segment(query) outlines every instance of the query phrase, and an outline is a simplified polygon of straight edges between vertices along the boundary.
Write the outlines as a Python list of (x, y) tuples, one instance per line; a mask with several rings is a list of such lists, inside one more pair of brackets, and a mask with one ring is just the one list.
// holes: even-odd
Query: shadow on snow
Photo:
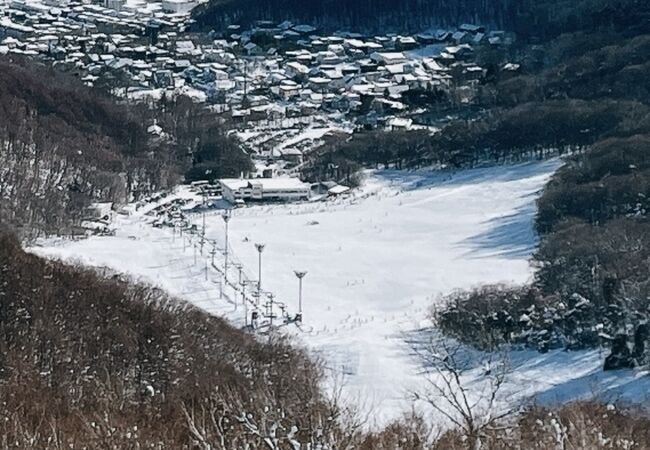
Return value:
[(433, 170), (429, 169), (409, 170), (385, 169), (372, 172), (376, 178), (387, 181), (392, 185), (398, 185), (404, 191), (411, 191), (421, 189), (427, 189), (435, 187), (455, 187), (486, 182), (514, 182), (550, 173), (558, 168), (558, 158), (542, 161), (536, 161), (517, 164), (468, 169), (455, 169)]
[(519, 259), (529, 257), (535, 250), (537, 243), (537, 237), (533, 225), (536, 212), (536, 203), (532, 200), (517, 209), (513, 213), (500, 217), (492, 218), (484, 223), (488, 225), (488, 229), (465, 240), (460, 244), (464, 247), (469, 246), (470, 250), (464, 256), (468, 258), (479, 258), (499, 256), (499, 257)]
[[(597, 350), (570, 351), (558, 350), (542, 353), (531, 350), (512, 349), (507, 354), (508, 363), (510, 367), (503, 393), (505, 397), (515, 399), (525, 404), (551, 405), (580, 399), (597, 400), (627, 405), (642, 405), (650, 399), (650, 378), (648, 371), (632, 370), (603, 371), (604, 352)], [(417, 362), (421, 374), (435, 374), (432, 362), (426, 353), (441, 351), (443, 341), (457, 351), (456, 356), (466, 375), (467, 387), (472, 391), (472, 385), (478, 382), (479, 390), (485, 369), (483, 365), (489, 354), (457, 343), (452, 339), (445, 337), (434, 327), (426, 327), (408, 331), (399, 336), (408, 347), (410, 356)]]

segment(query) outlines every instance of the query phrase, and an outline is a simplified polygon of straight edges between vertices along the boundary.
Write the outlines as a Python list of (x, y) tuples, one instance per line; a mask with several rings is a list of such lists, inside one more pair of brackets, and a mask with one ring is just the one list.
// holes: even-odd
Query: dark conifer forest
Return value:
[(247, 0), (241, 1), (215, 0), (196, 13), (197, 27), (208, 28), (220, 28), (229, 23), (250, 23), (256, 20), (271, 20), (276, 21), (291, 20), (304, 22), (330, 29), (371, 30), (388, 29), (405, 31), (422, 29), (432, 25), (455, 26), (464, 22), (477, 22), (499, 26), (504, 26), (512, 22), (514, 11), (514, 3), (510, 0), (501, 1), (469, 0), (450, 1), (444, 0), (350, 0), (342, 1), (332, 0), (306, 1), (290, 0)]
[(213, 29), (220, 31), (229, 24), (249, 24), (257, 20), (270, 20), (278, 22), (285, 20), (304, 22), (331, 30), (372, 31), (392, 31), (396, 32), (419, 31), (431, 27), (455, 27), (464, 22), (475, 23), (493, 28), (515, 31), (522, 38), (533, 37), (547, 39), (563, 33), (606, 27), (613, 27), (627, 30), (632, 33), (650, 31), (648, 5), (641, 0), (586, 0), (577, 2), (568, 0), (380, 0), (316, 0), (307, 2), (295, 0), (212, 0), (194, 12), (196, 27), (200, 29)]

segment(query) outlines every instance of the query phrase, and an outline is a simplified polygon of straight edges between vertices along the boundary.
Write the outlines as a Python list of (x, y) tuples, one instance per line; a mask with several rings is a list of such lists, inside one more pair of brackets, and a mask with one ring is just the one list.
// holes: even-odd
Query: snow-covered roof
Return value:
[(312, 33), (317, 30), (316, 29), (315, 27), (308, 25), (298, 25), (291, 28), (295, 31), (304, 34)]
[(254, 185), (259, 185), (264, 190), (272, 191), (287, 190), (302, 190), (309, 189), (309, 184), (301, 182), (298, 178), (286, 177), (280, 177), (276, 178), (264, 178), (242, 179), (221, 179), (219, 181), (222, 186), (234, 191)]
[(371, 55), (371, 58), (376, 61), (382, 61), (388, 64), (393, 64), (401, 62), (406, 60), (404, 53), (400, 52), (376, 52)]
[(337, 185), (328, 189), (328, 193), (334, 195), (339, 195), (349, 191), (351, 189), (347, 186), (341, 185)]
[(234, 191), (243, 188), (247, 187), (249, 183), (249, 180), (245, 179), (240, 179), (234, 178), (236, 179), (220, 179), (219, 182), (222, 186)]
[(300, 190), (309, 189), (309, 184), (304, 183), (297, 178), (287, 177), (280, 177), (276, 178), (262, 178), (251, 180), (251, 184), (261, 184), (264, 190)]
[(400, 128), (408, 128), (412, 125), (413, 121), (411, 119), (403, 118), (392, 118), (388, 122), (390, 126)]

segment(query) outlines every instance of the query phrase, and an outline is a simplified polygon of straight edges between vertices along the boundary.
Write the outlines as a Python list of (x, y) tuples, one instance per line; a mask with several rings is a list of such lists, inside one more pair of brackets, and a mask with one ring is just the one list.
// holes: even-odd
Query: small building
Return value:
[(285, 80), (287, 81), (282, 82), (279, 88), (279, 94), (282, 99), (288, 100), (299, 95), (300, 90), (300, 86), (293, 82), (290, 82), (290, 80)]
[(286, 72), (289, 77), (306, 77), (309, 72), (309, 68), (306, 66), (297, 62), (290, 62), (285, 65), (286, 69), (285, 68)]
[(306, 35), (312, 34), (318, 30), (314, 27), (309, 25), (297, 25), (292, 28), (292, 30), (301, 34)]
[(263, 49), (256, 44), (252, 42), (249, 42), (243, 46), (243, 49), (248, 56), (259, 56), (263, 54)]
[(311, 188), (312, 192), (316, 195), (326, 195), (331, 197), (335, 197), (349, 192), (350, 188), (347, 186), (339, 184), (333, 181), (320, 181), (322, 182), (312, 183)]
[(296, 178), (282, 177), (284, 178), (266, 178), (244, 179), (223, 179), (218, 181), (222, 188), (223, 198), (229, 202), (235, 204), (238, 200), (267, 201), (296, 201), (309, 199), (310, 195), (310, 185), (302, 182)]
[(403, 37), (405, 36), (397, 36), (395, 43), (395, 48), (402, 51), (411, 50), (417, 48), (418, 44), (415, 38), (409, 36)]
[(350, 190), (351, 189), (347, 186), (338, 184), (328, 189), (328, 192), (327, 190), (329, 196), (338, 196), (349, 192)]
[(405, 63), (407, 62), (407, 59), (403, 53), (399, 52), (377, 52), (370, 55), (370, 58), (374, 61), (381, 64), (389, 65)]
[(433, 34), (427, 33), (421, 33), (416, 36), (417, 41), (421, 44), (424, 45), (430, 45), (436, 43), (436, 38)]
[(303, 155), (302, 151), (297, 148), (291, 147), (274, 151), (279, 157), (281, 159), (295, 165), (300, 163), (302, 159)]
[(459, 30), (464, 32), (473, 33), (484, 33), (485, 31), (485, 27), (472, 24), (468, 24), (466, 23), (459, 26)]
[(474, 37), (471, 33), (464, 31), (458, 31), (454, 33), (453, 33), (452, 37), (453, 41), (457, 44), (466, 44), (471, 43)]

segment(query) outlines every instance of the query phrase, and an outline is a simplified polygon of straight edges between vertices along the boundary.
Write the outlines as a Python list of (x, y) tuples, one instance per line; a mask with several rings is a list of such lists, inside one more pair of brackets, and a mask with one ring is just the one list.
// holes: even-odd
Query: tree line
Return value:
[[(650, 61), (649, 37), (645, 35), (632, 36), (612, 31), (603, 35), (582, 33), (561, 36), (544, 45), (549, 64), (537, 73), (533, 70), (497, 84), (494, 107), (518, 110), (521, 101), (563, 105), (591, 105), (598, 114), (572, 116), (568, 107), (566, 121), (575, 122), (578, 134), (572, 137), (557, 131), (544, 113), (539, 116), (539, 126), (580, 149), (565, 160), (565, 164), (551, 179), (538, 202), (536, 227), (540, 234), (540, 245), (532, 260), (537, 272), (532, 285), (512, 288), (501, 286), (487, 287), (451, 295), (445, 308), (432, 314), (446, 332), (480, 347), (488, 347), (505, 342), (523, 343), (544, 351), (553, 348), (582, 348), (602, 345), (613, 349), (605, 368), (644, 366), (649, 363), (647, 322), (648, 318), (650, 225), (648, 217), (650, 130), (647, 103), (647, 83), (638, 72)], [(522, 138), (543, 141), (532, 129), (522, 128)]]
[(433, 0), (347, 0), (343, 2), (335, 0), (321, 0), (306, 2), (294, 0), (212, 0), (205, 5), (198, 7), (193, 14), (195, 29), (223, 31), (230, 24), (250, 25), (259, 20), (270, 20), (278, 23), (288, 19), (300, 22), (306, 22), (332, 31), (341, 30), (377, 32), (417, 32), (432, 27), (456, 27), (462, 23), (468, 22), (515, 32), (519, 39), (528, 43), (550, 40), (559, 36), (582, 32), (624, 32), (629, 36), (650, 33), (650, 6), (645, 2), (637, 0), (585, 0), (578, 2), (567, 0), (466, 0), (459, 1)]
[(63, 75), (46, 66), (16, 57), (2, 57), (0, 63), (0, 219), (3, 223), (14, 227), (26, 236), (43, 232), (55, 234), (69, 230), (71, 225), (80, 221), (85, 207), (92, 201), (127, 201), (133, 192), (165, 188), (175, 181), (174, 168), (165, 152), (149, 146), (146, 131), (127, 107), (84, 86), (77, 80)]
[(435, 133), (425, 130), (403, 131), (374, 130), (356, 132), (352, 136), (338, 135), (330, 137), (324, 144), (307, 155), (302, 171), (306, 178), (314, 181), (332, 178), (342, 181), (353, 180), (357, 171), (364, 167), (372, 166), (402, 169), (426, 167), (470, 168), (490, 162), (513, 162), (583, 151), (601, 136), (606, 135), (621, 126), (650, 119), (650, 110), (646, 105), (636, 102), (622, 102), (610, 100), (588, 100), (569, 99), (565, 100), (530, 101), (513, 107), (496, 107), (484, 110), (478, 118), (451, 121)]
[(461, 0), (457, 1), (437, 0), (350, 0), (343, 1), (331, 0), (322, 0), (306, 2), (295, 0), (246, 0), (242, 1), (222, 0), (214, 0), (203, 6), (196, 9), (193, 14), (196, 29), (223, 31), (227, 25), (234, 24), (250, 25), (259, 20), (270, 20), (278, 23), (287, 20), (309, 23), (322, 28), (333, 30), (344, 29), (354, 31), (418, 31), (435, 25), (440, 26), (456, 27), (463, 22), (476, 22), (497, 27), (503, 27), (512, 22), (515, 12), (515, 0), (488, 1), (484, 0)]

